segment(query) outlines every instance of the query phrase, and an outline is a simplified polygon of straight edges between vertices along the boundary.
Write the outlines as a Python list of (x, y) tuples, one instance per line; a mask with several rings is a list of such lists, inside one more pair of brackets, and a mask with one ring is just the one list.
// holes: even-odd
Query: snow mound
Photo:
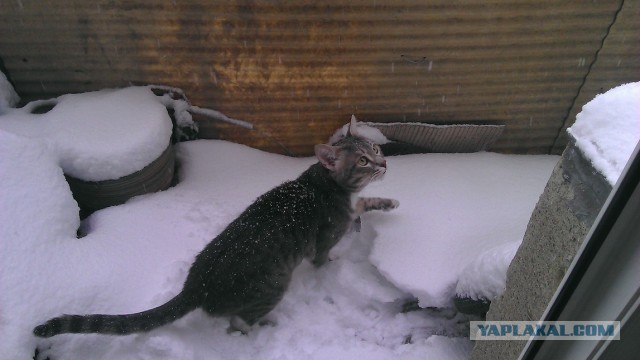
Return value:
[(579, 149), (592, 163), (595, 169), (599, 171), (613, 187), (618, 179), (640, 139), (640, 81), (619, 86), (597, 96), (583, 107), (581, 112), (577, 115), (575, 124), (568, 129), (569, 134), (574, 138)]
[[(34, 323), (52, 310), (51, 304), (62, 300), (56, 293), (65, 288), (64, 277), (73, 272), (75, 265), (61, 261), (67, 249), (57, 247), (66, 240), (75, 240), (76, 230), (79, 224), (78, 209), (55, 157), (47, 146), (0, 130), (0, 237), (0, 311), (0, 359), (29, 359), (37, 342), (30, 333)], [(57, 281), (48, 276), (53, 270), (61, 280)], [(69, 301), (71, 305), (78, 300), (62, 297), (63, 301)]]
[[(433, 154), (387, 157), (388, 170), (383, 181), (369, 185), (363, 192), (368, 195), (390, 197), (399, 200), (401, 206), (390, 213), (369, 213), (362, 219), (375, 223), (378, 235), (375, 239), (370, 259), (387, 279), (404, 290), (416, 296), (421, 307), (444, 307), (451, 306), (459, 276), (484, 251), (522, 239), (531, 214), (559, 158), (555, 156), (505, 155), (489, 153), (474, 153), (470, 154)], [(476, 284), (481, 288), (494, 288), (492, 276), (487, 276), (487, 283)]]
[(468, 298), (476, 300), (485, 300), (492, 301), (497, 297), (503, 293), (506, 286), (506, 276), (508, 268), (518, 249), (521, 241), (514, 241), (497, 246), (483, 252), (463, 269), (459, 276), (459, 280), (456, 286), (456, 295), (461, 298)]
[[(140, 170), (157, 158), (168, 146), (172, 129), (171, 121), (165, 108), (148, 87), (130, 87), (116, 90), (104, 90), (86, 93), (64, 95), (52, 100), (34, 102), (20, 109), (11, 109), (0, 117), (0, 128), (25, 137), (36, 139), (49, 145), (56, 155), (65, 174), (87, 181), (99, 181), (119, 178)], [(55, 104), (54, 108), (43, 114), (32, 114), (39, 105)]]

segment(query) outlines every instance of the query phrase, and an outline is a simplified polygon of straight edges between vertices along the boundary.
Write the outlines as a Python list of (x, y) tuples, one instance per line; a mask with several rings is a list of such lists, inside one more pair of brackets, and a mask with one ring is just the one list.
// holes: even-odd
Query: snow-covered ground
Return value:
[[(392, 282), (419, 299), (421, 307), (449, 307), (456, 292), (463, 297), (493, 299), (484, 295), (502, 293), (505, 285), (506, 270), (523, 238), (530, 216), (558, 159), (557, 156), (505, 155), (490, 153), (438, 154), (398, 156), (390, 159), (386, 177), (382, 182), (371, 184), (363, 193), (397, 198), (402, 205), (391, 213), (377, 213), (369, 215), (377, 233), (370, 258), (377, 268)], [(462, 277), (457, 290), (456, 285), (462, 272)], [(512, 251), (499, 251), (505, 247)]]
[[(226, 334), (227, 320), (207, 317), (200, 311), (149, 333), (118, 337), (99, 335), (64, 335), (38, 340), (30, 333), (35, 325), (63, 313), (132, 313), (161, 304), (178, 292), (195, 255), (257, 196), (286, 180), (296, 177), (315, 160), (280, 156), (221, 141), (192, 141), (177, 146), (181, 183), (169, 190), (135, 198), (123, 205), (104, 209), (80, 223), (77, 206), (62, 173), (64, 162), (56, 142), (9, 124), (6, 117), (0, 117), (0, 328), (0, 359), (30, 359), (36, 346), (42, 358), (61, 359), (355, 359), (466, 359), (471, 349), (465, 317), (448, 309), (459, 279), (458, 294), (485, 297), (502, 290), (504, 273), (523, 235), (527, 221), (558, 157), (503, 155), (489, 153), (408, 155), (388, 158), (387, 178), (366, 188), (366, 195), (391, 197), (400, 200), (401, 206), (392, 212), (364, 214), (361, 232), (348, 233), (332, 252), (333, 261), (317, 270), (305, 262), (296, 270), (289, 292), (272, 314), (278, 324), (258, 328), (245, 337)], [(421, 307), (441, 307), (403, 312), (403, 304), (418, 297)], [(80, 225), (86, 236), (78, 240), (75, 233)], [(127, 163), (108, 152), (107, 157)]]

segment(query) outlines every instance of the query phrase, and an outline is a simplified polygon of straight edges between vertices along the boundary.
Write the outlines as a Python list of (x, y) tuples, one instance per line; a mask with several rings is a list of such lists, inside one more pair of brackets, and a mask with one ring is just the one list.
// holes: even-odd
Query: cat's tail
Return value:
[(153, 309), (134, 314), (120, 315), (65, 315), (51, 319), (44, 323), (34, 328), (33, 332), (36, 336), (46, 338), (65, 333), (96, 333), (116, 335), (124, 335), (139, 332), (146, 332), (171, 322), (182, 317), (196, 308), (196, 304), (183, 296), (182, 292), (168, 302)]

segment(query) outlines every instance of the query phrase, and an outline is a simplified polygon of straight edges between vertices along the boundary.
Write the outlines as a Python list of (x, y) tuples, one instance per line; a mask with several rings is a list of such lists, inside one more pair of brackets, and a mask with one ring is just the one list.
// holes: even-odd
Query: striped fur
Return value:
[(45, 338), (64, 333), (97, 333), (117, 335), (123, 335), (140, 332), (145, 332), (173, 321), (185, 315), (196, 308), (195, 304), (190, 304), (183, 298), (182, 293), (157, 308), (134, 314), (124, 315), (89, 315), (85, 316), (75, 315), (64, 315), (50, 320), (34, 329), (34, 334)]

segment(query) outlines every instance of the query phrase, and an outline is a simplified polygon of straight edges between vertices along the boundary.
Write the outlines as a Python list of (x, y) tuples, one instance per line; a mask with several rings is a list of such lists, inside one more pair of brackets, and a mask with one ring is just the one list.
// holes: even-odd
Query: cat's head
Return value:
[(356, 118), (352, 116), (351, 122), (348, 127), (346, 135), (339, 138), (332, 138), (332, 142), (328, 144), (320, 144), (315, 146), (315, 153), (322, 166), (328, 170), (331, 176), (337, 183), (350, 192), (359, 192), (372, 181), (380, 179), (386, 171), (386, 162), (379, 146), (369, 139), (359, 134), (357, 130), (357, 122)]

